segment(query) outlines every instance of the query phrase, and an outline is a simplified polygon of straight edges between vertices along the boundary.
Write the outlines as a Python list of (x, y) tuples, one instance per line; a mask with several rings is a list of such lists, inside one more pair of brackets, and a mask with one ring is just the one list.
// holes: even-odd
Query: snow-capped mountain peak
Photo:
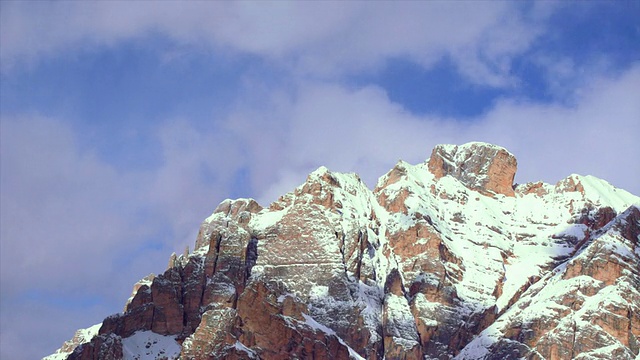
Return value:
[[(426, 162), (414, 165), (401, 161), (378, 181), (373, 191), (355, 174), (334, 173), (323, 166), (309, 175), (306, 182), (265, 208), (251, 199), (225, 200), (202, 224), (194, 253), (173, 257), (166, 272), (138, 283), (124, 313), (106, 318), (93, 339), (78, 339), (74, 352), (67, 352), (70, 359), (102, 359), (131, 350), (134, 336), (163, 336), (162, 344), (179, 344), (180, 359), (294, 358), (441, 359), (507, 359), (512, 358), (553, 359), (602, 357), (607, 354), (620, 359), (634, 359), (640, 348), (640, 245), (640, 198), (594, 177), (571, 175), (554, 185), (542, 183), (513, 184), (518, 161), (503, 147), (478, 142), (461, 145), (437, 145)], [(172, 347), (161, 354), (177, 357)]]

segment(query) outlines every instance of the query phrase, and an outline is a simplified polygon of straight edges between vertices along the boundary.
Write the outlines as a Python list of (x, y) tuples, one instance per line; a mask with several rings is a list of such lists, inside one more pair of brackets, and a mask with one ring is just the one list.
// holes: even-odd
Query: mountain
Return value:
[(81, 331), (48, 359), (325, 359), (637, 359), (640, 346), (640, 198), (592, 176), (571, 175), (554, 185), (542, 183), (513, 184), (518, 161), (504, 148), (484, 143), (436, 146), (427, 162), (415, 165), (400, 161), (370, 189), (354, 174), (334, 173), (323, 167), (310, 174), (305, 183), (265, 208), (252, 199), (226, 200), (202, 223), (193, 254), (171, 255), (168, 268), (162, 275), (146, 277), (136, 284), (123, 313), (112, 315), (99, 324)]

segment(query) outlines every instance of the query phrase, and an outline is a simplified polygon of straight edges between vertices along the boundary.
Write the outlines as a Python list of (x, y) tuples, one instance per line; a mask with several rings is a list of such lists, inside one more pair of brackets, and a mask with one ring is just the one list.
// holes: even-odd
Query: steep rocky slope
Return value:
[(323, 167), (310, 174), (306, 182), (264, 209), (252, 199), (225, 200), (201, 226), (194, 253), (171, 257), (168, 269), (161, 275), (148, 277), (137, 283), (123, 313), (106, 318), (103, 323), (82, 331), (48, 359), (175, 359), (287, 359), (291, 358), (376, 359), (586, 359), (599, 358), (636, 359), (640, 348), (640, 198), (591, 176), (572, 175), (554, 185), (535, 183), (513, 185), (517, 164), (515, 157), (503, 148), (485, 143), (438, 145), (427, 162), (416, 165), (400, 162), (380, 179), (372, 192), (355, 174), (334, 173)]

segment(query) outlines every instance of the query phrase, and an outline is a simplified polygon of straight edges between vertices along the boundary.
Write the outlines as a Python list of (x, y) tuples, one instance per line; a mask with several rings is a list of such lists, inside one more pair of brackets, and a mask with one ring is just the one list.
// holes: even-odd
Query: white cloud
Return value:
[[(3, 358), (34, 358), (13, 350), (26, 347), (42, 356), (56, 348), (50, 348), (52, 341), (58, 346), (72, 334), (69, 327), (76, 327), (83, 319), (87, 325), (121, 309), (134, 282), (151, 272), (163, 272), (171, 251), (181, 252), (185, 245), (193, 246), (199, 224), (228, 192), (233, 173), (242, 163), (233, 160), (233, 152), (242, 150), (214, 132), (201, 133), (181, 121), (167, 122), (160, 126), (157, 134), (162, 144), (164, 162), (160, 168), (142, 172), (133, 169), (121, 173), (97, 156), (93, 150), (80, 147), (77, 140), (79, 134), (67, 123), (54, 119), (32, 115), (17, 117), (3, 116), (1, 120), (1, 172), (0, 276), (2, 287), (2, 343), (20, 339), (13, 348), (2, 346)], [(45, 306), (52, 312), (47, 317), (35, 318), (25, 301), (34, 306)], [(48, 332), (51, 336), (36, 340), (31, 335), (34, 328), (51, 330), (60, 322), (59, 331)], [(16, 326), (6, 327), (17, 317), (24, 322)], [(97, 306), (82, 304), (87, 299), (98, 302)], [(66, 316), (74, 316), (73, 321), (61, 321)]]
[(260, 200), (269, 201), (298, 185), (310, 171), (323, 164), (334, 171), (358, 172), (369, 186), (374, 186), (376, 179), (390, 169), (399, 158), (414, 163), (428, 159), (432, 146), (438, 143), (463, 143), (469, 141), (486, 141), (505, 146), (517, 155), (520, 165), (517, 181), (524, 182), (542, 180), (553, 183), (573, 173), (589, 174), (601, 177), (636, 194), (640, 192), (636, 179), (640, 176), (640, 168), (632, 161), (640, 155), (637, 145), (637, 135), (640, 131), (640, 109), (633, 90), (640, 85), (640, 67), (637, 66), (613, 79), (594, 78), (577, 91), (575, 101), (568, 105), (544, 104), (505, 99), (484, 115), (468, 121), (419, 116), (409, 113), (388, 98), (382, 89), (373, 86), (355, 89), (329, 83), (308, 82), (300, 86), (287, 105), (278, 106), (278, 111), (261, 109), (260, 115), (269, 119), (278, 119), (278, 127), (288, 131), (267, 133), (261, 128), (250, 128), (250, 118), (237, 136), (249, 139), (265, 136), (261, 143), (279, 144), (274, 152), (260, 153), (261, 147), (256, 147), (249, 157), (253, 164), (260, 163), (261, 167), (254, 168), (254, 188)]
[[(103, 210), (118, 207), (135, 190), (130, 186), (120, 186), (123, 182), (112, 169), (99, 163), (91, 154), (79, 154), (73, 145), (74, 136), (70, 129), (48, 120), (35, 117), (26, 118), (2, 119), (2, 239), (3, 251), (2, 272), (3, 294), (12, 293), (13, 288), (36, 287), (63, 287), (67, 285), (65, 275), (74, 272), (77, 266), (86, 267), (99, 266), (101, 271), (108, 271), (110, 264), (102, 261), (98, 254), (107, 251), (116, 238), (135, 231), (124, 219)], [(47, 277), (38, 277), (31, 279), (34, 283), (23, 284), (25, 278), (35, 273), (47, 274)], [(94, 255), (98, 258), (97, 262), (80, 254)]]
[[(183, 121), (167, 122), (160, 126), (157, 135), (161, 141), (163, 165), (158, 168), (142, 172), (134, 169), (121, 173), (95, 155), (92, 149), (81, 150), (72, 128), (67, 124), (54, 119), (35, 116), (13, 117), (3, 116), (2, 121), (2, 267), (3, 294), (16, 293), (30, 287), (52, 290), (70, 290), (92, 284), (92, 291), (108, 291), (103, 284), (95, 283), (92, 279), (107, 279), (115, 271), (126, 270), (112, 268), (119, 256), (132, 252), (144, 241), (154, 241), (170, 249), (176, 241), (191, 245), (197, 232), (197, 224), (212, 211), (231, 186), (234, 172), (242, 167), (242, 145), (227, 134), (219, 134), (214, 130), (200, 133)], [(68, 276), (79, 268), (87, 270), (74, 275), (74, 283), (68, 283)], [(127, 289), (139, 274), (129, 274)], [(160, 257), (164, 263), (169, 254), (161, 253)], [(159, 234), (167, 230), (171, 232), (158, 239)], [(48, 276), (32, 278), (37, 272)], [(134, 263), (130, 271), (140, 270)]]
[(640, 85), (640, 66), (637, 65), (615, 78), (594, 78), (577, 91), (578, 95), (573, 103), (567, 106), (534, 104), (509, 101), (500, 104), (481, 122), (474, 125), (475, 131), (485, 139), (503, 144), (511, 149), (519, 158), (520, 166), (518, 181), (533, 181), (541, 179), (551, 183), (572, 173), (590, 174), (600, 177), (636, 194), (640, 194), (640, 187), (636, 180), (640, 174), (640, 168), (633, 160), (640, 157), (640, 151), (637, 146), (637, 136), (640, 132), (640, 106), (633, 91)]
[(112, 45), (120, 41), (142, 38), (154, 34), (162, 34), (181, 43), (251, 53), (263, 56), (301, 75), (332, 77), (348, 72), (371, 71), (383, 65), (386, 60), (404, 57), (428, 68), (444, 56), (449, 56), (471, 81), (498, 86), (508, 85), (511, 59), (526, 50), (540, 32), (539, 19), (523, 18), (518, 5), (501, 2), (488, 3), (468, 2), (411, 2), (398, 6), (394, 3), (334, 2), (330, 3), (256, 2), (177, 2), (165, 1), (151, 6), (147, 3), (97, 2), (17, 2), (3, 3), (1, 40), (3, 44), (1, 56), (4, 72), (18, 64), (64, 54), (70, 50), (98, 45)]
[[(52, 342), (61, 343), (63, 334), (39, 338), (31, 336), (33, 329), (51, 329), (57, 320), (61, 323), (60, 330), (70, 332), (67, 324), (76, 322), (61, 321), (60, 313), (63, 309), (44, 315), (35, 322), (32, 314), (40, 314), (43, 307), (56, 309), (44, 299), (62, 299), (62, 307), (74, 305), (63, 302), (96, 297), (113, 307), (116, 300), (120, 302), (145, 265), (158, 259), (157, 252), (149, 251), (149, 256), (117, 269), (118, 258), (139, 245), (129, 239), (147, 235), (143, 225), (134, 223), (137, 184), (99, 161), (90, 153), (80, 153), (75, 143), (74, 133), (69, 127), (56, 121), (35, 116), (6, 118), (1, 118), (1, 170), (0, 235), (1, 243), (0, 260), (2, 292), (2, 358), (34, 358), (26, 354), (43, 356)], [(81, 306), (73, 315), (76, 319), (95, 320), (96, 314), (89, 313), (89, 309)], [(30, 301), (29, 296), (40, 298)]]
[(216, 203), (222, 200), (232, 192), (235, 173), (247, 166), (247, 154), (244, 148), (243, 139), (223, 128), (213, 126), (199, 131), (185, 119), (168, 121), (159, 126), (157, 135), (161, 142), (163, 163), (161, 167), (148, 174), (149, 181), (145, 190), (144, 205), (156, 209), (156, 214), (170, 223), (177, 238), (172, 240), (181, 243), (180, 247), (192, 246), (198, 230), (197, 225), (216, 208)]

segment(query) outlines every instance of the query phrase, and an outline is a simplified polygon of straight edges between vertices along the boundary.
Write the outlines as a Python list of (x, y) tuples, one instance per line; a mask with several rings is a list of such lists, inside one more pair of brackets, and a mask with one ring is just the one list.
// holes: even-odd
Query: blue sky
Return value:
[(171, 252), (193, 245), (200, 223), (224, 198), (253, 197), (264, 205), (299, 185), (309, 173), (322, 164), (335, 171), (358, 172), (370, 187), (400, 159), (415, 163), (427, 160), (434, 144), (485, 141), (505, 146), (519, 158), (518, 182), (543, 180), (552, 184), (572, 173), (591, 174), (640, 195), (640, 146), (640, 4), (636, 1), (604, 2), (314, 2), (300, 3), (278, 2), (19, 2), (0, 2), (1, 244), (0, 358), (33, 359), (52, 352), (78, 328), (87, 327), (120, 310), (134, 283), (146, 274), (163, 272)]

